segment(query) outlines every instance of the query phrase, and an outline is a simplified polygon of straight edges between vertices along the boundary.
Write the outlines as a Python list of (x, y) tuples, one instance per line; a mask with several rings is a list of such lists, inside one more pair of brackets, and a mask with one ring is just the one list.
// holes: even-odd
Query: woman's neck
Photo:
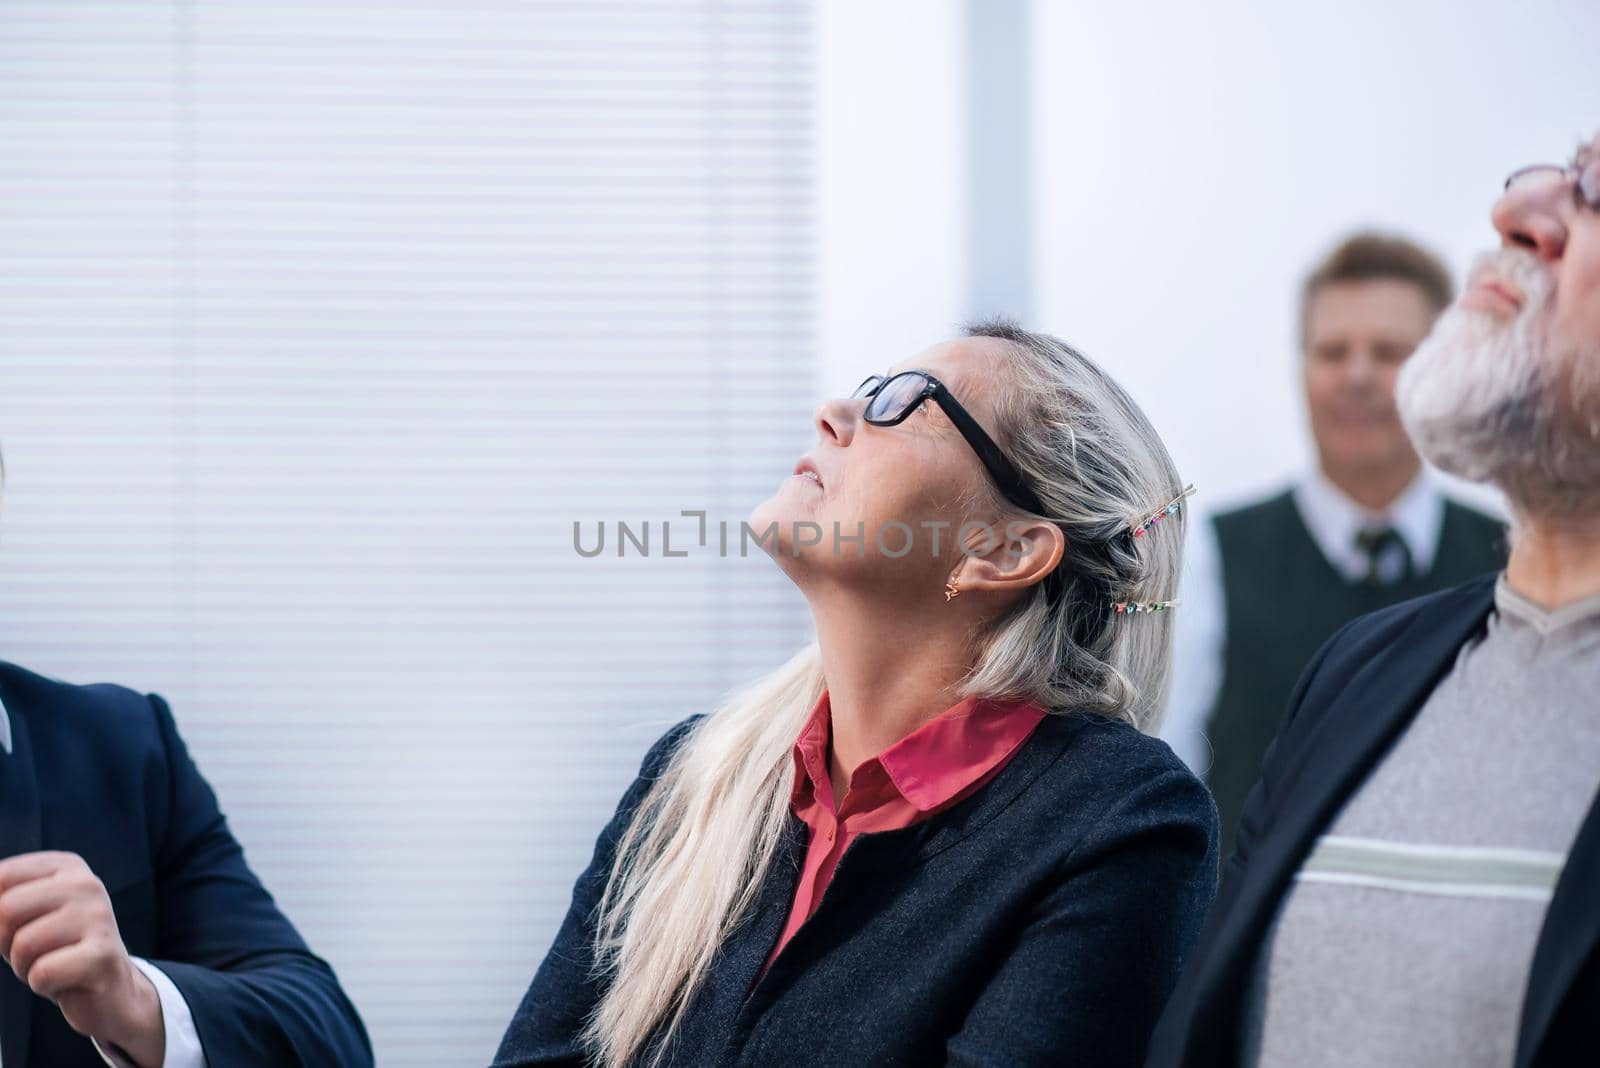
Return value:
[(841, 593), (834, 597), (814, 597), (811, 604), (830, 704), (832, 721), (831, 768), (838, 796), (858, 765), (908, 735), (962, 699), (957, 691), (968, 670), (968, 648), (962, 625), (898, 606), (892, 611), (874, 610), (864, 599)]

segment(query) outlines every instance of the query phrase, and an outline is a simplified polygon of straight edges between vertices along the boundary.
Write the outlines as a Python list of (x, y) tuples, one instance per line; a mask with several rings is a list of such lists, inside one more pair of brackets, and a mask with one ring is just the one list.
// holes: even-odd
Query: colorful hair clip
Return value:
[(1178, 606), (1180, 602), (1175, 600), (1167, 601), (1139, 602), (1118, 602), (1113, 607), (1116, 614), (1134, 614), (1142, 612), (1161, 612)]
[(1164, 507), (1153, 515), (1132, 527), (1132, 535), (1136, 538), (1142, 537), (1149, 528), (1162, 521), (1165, 516), (1175, 514), (1185, 498), (1195, 493), (1195, 487), (1191, 484), (1184, 488), (1182, 492)]

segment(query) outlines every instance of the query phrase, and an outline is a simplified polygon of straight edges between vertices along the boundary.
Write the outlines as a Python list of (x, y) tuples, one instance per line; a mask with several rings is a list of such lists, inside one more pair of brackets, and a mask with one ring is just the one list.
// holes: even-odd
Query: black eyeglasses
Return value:
[(1575, 163), (1569, 165), (1549, 164), (1537, 164), (1521, 168), (1511, 174), (1506, 180), (1505, 191), (1511, 191), (1516, 186), (1527, 186), (1540, 181), (1562, 180), (1573, 182), (1574, 198), (1590, 210), (1600, 212), (1600, 155), (1581, 156)]
[(1043, 504), (1016, 466), (1008, 459), (992, 439), (940, 381), (924, 371), (904, 371), (891, 376), (872, 375), (862, 382), (851, 395), (853, 399), (870, 398), (863, 415), (864, 421), (876, 426), (894, 426), (908, 418), (923, 400), (932, 398), (941, 407), (974, 450), (1005, 497), (1014, 504), (1032, 513), (1044, 515)]

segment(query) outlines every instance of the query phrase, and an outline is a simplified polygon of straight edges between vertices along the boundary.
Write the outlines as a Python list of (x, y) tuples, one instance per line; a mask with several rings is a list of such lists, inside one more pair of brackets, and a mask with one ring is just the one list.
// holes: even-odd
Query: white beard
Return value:
[(1439, 468), (1470, 480), (1496, 483), (1518, 508), (1538, 515), (1600, 510), (1600, 397), (1592, 386), (1598, 377), (1590, 365), (1600, 352), (1563, 354), (1552, 352), (1547, 333), (1553, 289), (1549, 271), (1529, 253), (1508, 249), (1480, 257), (1472, 274), (1485, 265), (1522, 290), (1525, 300), (1516, 318), (1508, 323), (1489, 313), (1455, 304), (1447, 310), (1400, 372), (1395, 390), (1400, 416), (1419, 453)]

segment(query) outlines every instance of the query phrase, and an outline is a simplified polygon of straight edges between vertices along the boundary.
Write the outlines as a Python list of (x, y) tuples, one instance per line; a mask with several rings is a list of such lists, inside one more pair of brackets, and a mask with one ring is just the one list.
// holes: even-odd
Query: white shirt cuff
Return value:
[[(206, 1068), (206, 1061), (188, 1004), (170, 978), (157, 967), (138, 957), (132, 957), (132, 962), (151, 981), (157, 992), (162, 1012), (165, 1034), (165, 1057), (160, 1068)], [(113, 1068), (139, 1068), (114, 1047), (108, 1048), (96, 1040), (92, 1041), (105, 1062)]]

